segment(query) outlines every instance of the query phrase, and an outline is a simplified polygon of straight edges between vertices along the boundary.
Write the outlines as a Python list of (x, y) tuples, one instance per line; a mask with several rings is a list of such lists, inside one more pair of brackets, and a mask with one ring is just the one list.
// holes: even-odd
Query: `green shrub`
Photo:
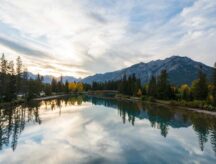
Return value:
[(169, 104), (171, 105), (178, 106), (182, 106), (192, 108), (196, 108), (206, 110), (212, 111), (216, 111), (216, 107), (215, 107), (212, 105), (207, 102), (209, 101), (201, 101), (197, 100), (191, 101), (187, 101), (183, 100), (179, 101), (172, 100)]
[(156, 99), (154, 97), (148, 96), (142, 96), (142, 101), (156, 102)]

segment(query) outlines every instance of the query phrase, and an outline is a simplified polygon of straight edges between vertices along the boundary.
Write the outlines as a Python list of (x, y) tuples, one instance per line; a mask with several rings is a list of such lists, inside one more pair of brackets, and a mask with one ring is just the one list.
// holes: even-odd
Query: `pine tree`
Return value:
[(208, 92), (208, 88), (206, 76), (203, 72), (202, 67), (201, 65), (200, 68), (198, 75), (198, 79), (193, 82), (192, 87), (192, 92), (195, 99), (200, 100), (205, 100), (207, 98)]
[(153, 76), (152, 76), (148, 86), (148, 92), (147, 90), (148, 94), (149, 95), (155, 97), (156, 97), (157, 93), (157, 87), (156, 78)]
[(14, 67), (13, 61), (11, 61), (10, 63), (9, 61), (8, 70), (9, 75), (8, 73), (8, 79), (6, 87), (6, 100), (9, 101), (13, 100), (16, 96), (16, 85), (15, 87), (16, 80), (15, 76)]
[(69, 93), (69, 84), (68, 80), (66, 80), (64, 88), (66, 89), (64, 89), (65, 93)]
[(61, 75), (60, 79), (57, 84), (57, 91), (60, 92), (63, 90), (63, 77)]
[(126, 84), (127, 78), (125, 73), (121, 81), (121, 83), (119, 87), (120, 94), (121, 93), (126, 94)]
[(27, 95), (28, 89), (28, 80), (29, 76), (28, 78), (28, 72), (27, 68), (25, 68), (23, 73), (22, 84), (22, 90), (25, 95)]
[(52, 92), (57, 92), (57, 82), (55, 78), (53, 78), (51, 84)]
[(43, 88), (41, 87), (43, 87), (42, 83), (43, 79), (42, 75), (41, 77), (39, 73), (37, 76), (36, 82), (36, 86), (37, 90), (36, 89), (36, 94), (39, 95)]
[(21, 92), (21, 88), (22, 74), (22, 62), (20, 57), (17, 57), (16, 62), (16, 83), (17, 93)]
[(127, 94), (129, 95), (133, 95), (133, 88), (134, 90), (133, 83), (133, 78), (134, 77), (130, 76), (129, 75), (127, 85), (126, 90), (127, 88)]
[(5, 75), (6, 75), (7, 71), (7, 59), (6, 61), (5, 56), (3, 52), (1, 59), (1, 73)]
[(216, 62), (214, 66), (213, 80), (213, 96), (214, 104), (216, 107)]
[(162, 70), (160, 76), (158, 78), (157, 90), (157, 94), (158, 98), (163, 99), (169, 99), (171, 95), (171, 87), (168, 81), (168, 75), (166, 70)]
[(2, 54), (1, 61), (1, 67), (0, 82), (0, 100), (1, 100), (5, 97), (6, 91), (6, 81), (7, 67), (7, 60), (5, 58), (4, 54)]

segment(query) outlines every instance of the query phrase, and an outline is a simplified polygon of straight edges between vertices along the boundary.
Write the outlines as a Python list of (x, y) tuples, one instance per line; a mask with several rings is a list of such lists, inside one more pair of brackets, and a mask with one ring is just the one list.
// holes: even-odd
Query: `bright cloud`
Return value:
[(8, 58), (12, 58), (20, 54), (29, 70), (35, 73), (58, 75), (70, 75), (82, 77), (99, 72), (113, 71), (138, 62), (147, 62), (154, 59), (163, 58), (176, 54), (187, 56), (205, 63), (211, 66), (216, 61), (216, 57), (215, 53), (216, 49), (216, 0), (156, 0), (151, 1), (143, 0), (121, 0), (117, 1), (113, 0), (44, 0), (39, 2), (36, 0), (0, 0), (0, 53), (5, 53)]

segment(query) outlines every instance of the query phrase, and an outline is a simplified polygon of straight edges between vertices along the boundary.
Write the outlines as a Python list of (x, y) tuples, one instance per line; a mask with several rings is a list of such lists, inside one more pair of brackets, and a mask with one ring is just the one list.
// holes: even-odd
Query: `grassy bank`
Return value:
[[(137, 97), (120, 94), (116, 94), (115, 96), (110, 97), (104, 96), (100, 94), (99, 95), (95, 94), (94, 96), (102, 97), (107, 98), (113, 98), (122, 101), (141, 101), (145, 102), (154, 103), (171, 106), (182, 107), (186, 109), (192, 109), (195, 111), (199, 111), (197, 112), (204, 111), (202, 112), (209, 111), (215, 113), (216, 111), (216, 107), (211, 105), (212, 104), (207, 103), (207, 101), (196, 101), (198, 100), (192, 101), (188, 101), (180, 100), (182, 101), (170, 100), (159, 100), (152, 97), (147, 96)], [(53, 99), (66, 96), (74, 95), (74, 92), (72, 95), (72, 93), (70, 94), (62, 94), (49, 96), (41, 97), (33, 99), (38, 101), (45, 100)], [(11, 102), (4, 102), (0, 103), (0, 107), (2, 107), (10, 105), (12, 106), (20, 104), (26, 102), (24, 99), (18, 99), (20, 100), (15, 100)], [(83, 93), (77, 93), (75, 94), (80, 94), (89, 95), (86, 91), (86, 93), (81, 92)]]
[(210, 104), (205, 101), (200, 101), (196, 100), (192, 101), (188, 101), (180, 100), (182, 101), (177, 101), (171, 100), (173, 101), (168, 101), (169, 105), (176, 106), (188, 107), (193, 108), (200, 109), (200, 110), (215, 111), (216, 113), (216, 107)]
[(181, 107), (190, 108), (201, 110), (211, 111), (216, 112), (216, 107), (210, 104), (206, 101), (200, 101), (196, 100), (192, 101), (188, 101), (180, 100), (181, 101), (173, 100), (159, 100), (152, 97), (147, 96), (137, 97), (133, 97), (125, 95), (119, 94), (115, 96), (115, 98), (121, 100), (138, 101), (149, 102), (162, 104), (166, 105), (175, 106)]

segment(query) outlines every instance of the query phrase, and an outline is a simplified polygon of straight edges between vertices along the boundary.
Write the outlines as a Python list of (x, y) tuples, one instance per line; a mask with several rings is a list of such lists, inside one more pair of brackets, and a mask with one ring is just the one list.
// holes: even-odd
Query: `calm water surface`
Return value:
[(77, 163), (172, 163), (216, 163), (216, 118), (208, 115), (199, 114), (187, 111), (147, 104), (124, 102), (108, 99), (88, 97), (69, 97), (65, 98), (38, 102), (34, 102), (20, 106), (0, 109), (0, 163)]

